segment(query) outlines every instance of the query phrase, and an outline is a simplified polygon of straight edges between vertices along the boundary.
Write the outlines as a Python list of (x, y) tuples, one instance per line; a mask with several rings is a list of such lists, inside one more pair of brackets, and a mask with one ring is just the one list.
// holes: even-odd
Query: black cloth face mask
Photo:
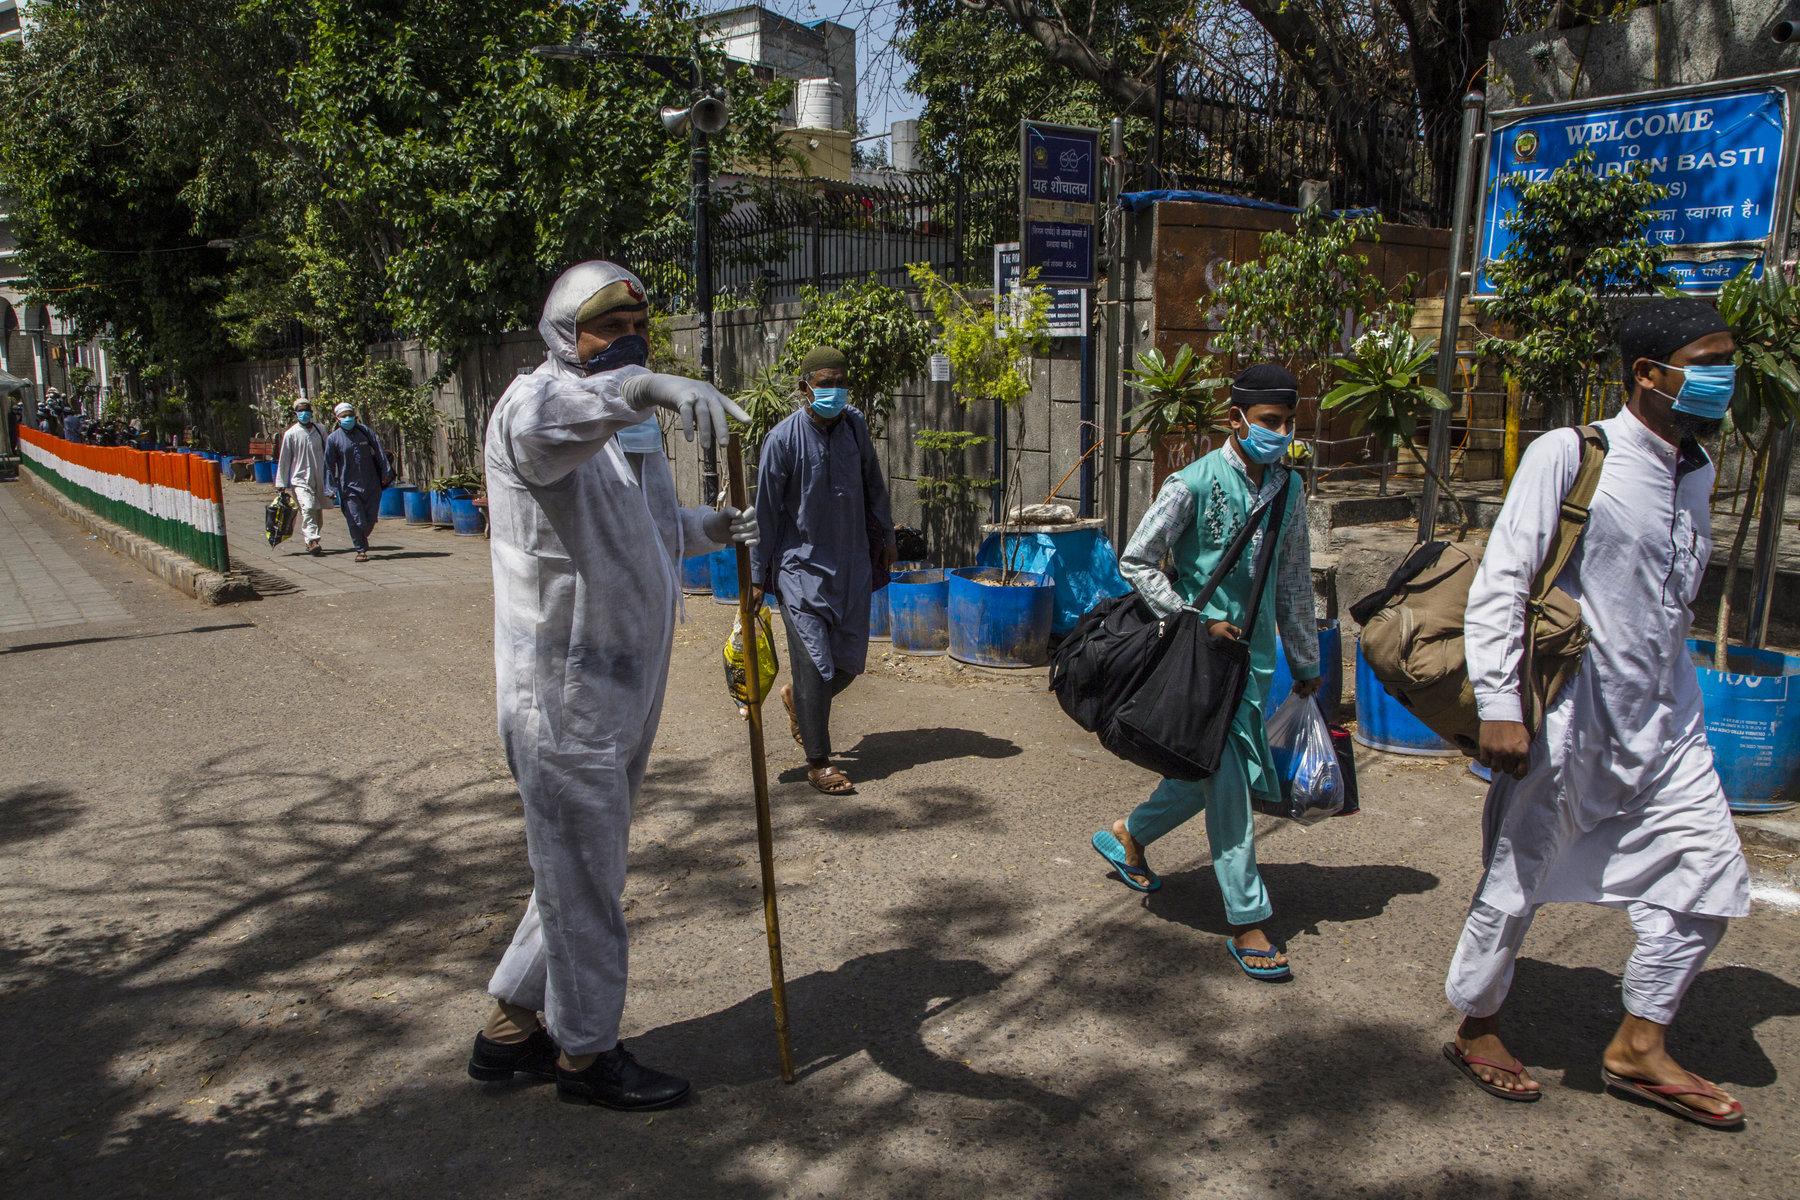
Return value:
[(615, 339), (606, 349), (592, 356), (582, 364), (585, 370), (592, 372), (608, 371), (627, 366), (642, 366), (647, 363), (650, 349), (647, 339), (639, 334), (628, 334)]

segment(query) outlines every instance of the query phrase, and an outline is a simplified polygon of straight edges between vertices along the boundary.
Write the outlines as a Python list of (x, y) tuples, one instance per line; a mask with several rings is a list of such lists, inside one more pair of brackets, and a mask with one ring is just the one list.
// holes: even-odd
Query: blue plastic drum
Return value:
[(872, 592), (870, 602), (870, 623), (869, 636), (870, 640), (886, 640), (890, 637), (891, 627), (891, 615), (888, 596), (889, 588), (883, 587)]
[(949, 655), (958, 661), (986, 667), (1017, 668), (1041, 667), (1048, 662), (1049, 639), (1055, 614), (1055, 586), (1047, 576), (1019, 571), (1003, 586), (1000, 568), (968, 567), (948, 572), (948, 611)]
[(1356, 742), (1373, 749), (1392, 753), (1433, 757), (1461, 757), (1462, 751), (1433, 732), (1386, 692), (1366, 662), (1358, 643), (1356, 655), (1356, 683), (1355, 692), (1357, 722), (1354, 734)]
[(706, 554), (688, 556), (682, 561), (681, 584), (683, 592), (690, 595), (709, 594), (712, 588), (711, 577), (711, 556)]
[(409, 489), (408, 485), (396, 485), (383, 488), (377, 515), (383, 519), (398, 519), (405, 517), (405, 492)]
[(403, 504), (406, 523), (410, 525), (424, 526), (432, 524), (431, 502), (432, 493), (418, 488), (403, 489)]
[(460, 536), (481, 536), (485, 528), (485, 515), (481, 509), (476, 506), (472, 498), (457, 495), (450, 500), (454, 533)]
[[(1341, 652), (1341, 633), (1337, 620), (1320, 620), (1318, 632), (1320, 661), (1323, 682), (1320, 697), (1321, 708), (1334, 723), (1342, 706), (1343, 690), (1343, 668)], [(1292, 678), (1281, 642), (1278, 634), (1274, 672), (1263, 710), (1265, 719), (1270, 718), (1287, 698), (1292, 688)]]
[(711, 592), (715, 602), (736, 605), (739, 598), (738, 576), (735, 551), (728, 547), (719, 549), (708, 556)]
[[(1054, 588), (1052, 632), (1059, 637), (1072, 631), (1082, 615), (1102, 600), (1126, 594), (1131, 588), (1119, 571), (1117, 556), (1100, 521), (1088, 521), (1067, 527), (1031, 526), (1007, 532), (1005, 539), (1011, 568), (1040, 575)], [(982, 568), (1002, 566), (1000, 533), (993, 531), (984, 538), (975, 563)]]
[(273, 485), (275, 481), (277, 465), (274, 461), (260, 460), (253, 464), (253, 477), (256, 483), (260, 484)]
[(890, 618), (890, 635), (894, 648), (903, 653), (918, 656), (933, 656), (945, 654), (949, 648), (948, 589), (945, 572), (938, 568), (923, 568), (916, 570), (895, 572), (888, 587)]
[(1725, 673), (1712, 669), (1713, 643), (1693, 639), (1687, 644), (1695, 659), (1704, 709), (1707, 736), (1728, 802), (1734, 812), (1753, 814), (1785, 811), (1800, 803), (1800, 687), (1795, 686), (1795, 677), (1800, 674), (1800, 658), (1760, 649), (1729, 648)]

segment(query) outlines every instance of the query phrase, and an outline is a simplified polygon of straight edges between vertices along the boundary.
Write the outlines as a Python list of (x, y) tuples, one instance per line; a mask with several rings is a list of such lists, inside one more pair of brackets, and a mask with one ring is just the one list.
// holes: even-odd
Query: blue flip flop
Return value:
[(1272, 952), (1245, 950), (1237, 946), (1233, 939), (1228, 937), (1226, 943), (1228, 950), (1236, 963), (1245, 974), (1254, 979), (1265, 982), (1278, 982), (1292, 978), (1292, 973), (1288, 964), (1270, 967), (1253, 967), (1244, 960), (1249, 957), (1268, 957), (1273, 953), (1285, 953), (1285, 947), (1272, 942), (1274, 948)]
[[(1133, 890), (1145, 893), (1154, 892), (1162, 886), (1161, 878), (1146, 866), (1141, 868), (1130, 868), (1127, 863), (1125, 849), (1116, 836), (1109, 831), (1103, 830), (1095, 833), (1091, 840), (1092, 847), (1114, 868), (1122, 882)], [(1147, 885), (1139, 883), (1133, 876), (1133, 870), (1148, 876), (1150, 881)]]

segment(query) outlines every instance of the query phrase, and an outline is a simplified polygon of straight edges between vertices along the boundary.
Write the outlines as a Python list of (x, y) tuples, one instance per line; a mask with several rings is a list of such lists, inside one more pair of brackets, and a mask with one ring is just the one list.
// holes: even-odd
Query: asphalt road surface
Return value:
[(1793, 1197), (1800, 1150), (1800, 918), (1791, 862), (1758, 855), (1758, 905), (1733, 927), (1691, 993), (1672, 1041), (1676, 1055), (1744, 1100), (1751, 1124), (1738, 1134), (1708, 1131), (1602, 1092), (1598, 1056), (1618, 1017), (1618, 976), (1631, 941), (1623, 914), (1579, 907), (1545, 910), (1526, 945), (1510, 1010), (1512, 1044), (1548, 1089), (1538, 1105), (1505, 1104), (1476, 1092), (1439, 1055), (1453, 1025), (1441, 982), (1477, 872), (1480, 785), (1457, 765), (1364, 754), (1361, 814), (1308, 829), (1262, 819), (1259, 852), (1298, 978), (1259, 986), (1233, 967), (1199, 820), (1155, 847), (1166, 887), (1147, 902), (1114, 882), (1086, 839), (1145, 795), (1153, 780), (1099, 750), (1028, 677), (883, 658), (842, 700), (835, 734), (860, 795), (830, 799), (807, 788), (783, 721), (770, 721), (778, 870), (798, 1082), (777, 1075), (744, 730), (725, 692), (720, 654), (729, 611), (703, 598), (687, 604), (660, 738), (634, 828), (627, 899), (634, 940), (625, 1036), (643, 1061), (692, 1075), (696, 1098), (677, 1111), (631, 1116), (557, 1104), (550, 1088), (477, 1086), (463, 1072), (469, 1044), (488, 1007), (482, 990), (530, 889), (518, 803), (494, 733), (486, 543), (382, 524), (371, 564), (311, 563), (238, 542), (273, 594), (259, 602), (205, 609), (74, 531), (17, 484), (0, 484), (0, 583), (17, 595), (0, 624), (0, 1037), (0, 1193), (23, 1197), (697, 1196), (1320, 1197)]

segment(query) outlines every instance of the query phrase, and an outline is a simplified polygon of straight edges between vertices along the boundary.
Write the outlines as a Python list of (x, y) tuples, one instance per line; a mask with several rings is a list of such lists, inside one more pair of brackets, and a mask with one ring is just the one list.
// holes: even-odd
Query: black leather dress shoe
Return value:
[(524, 1041), (516, 1043), (494, 1042), (478, 1032), (468, 1066), (469, 1075), (479, 1081), (490, 1082), (507, 1080), (519, 1075), (541, 1080), (551, 1080), (557, 1077), (558, 1047), (543, 1029), (539, 1028), (531, 1033)]
[(556, 1081), (559, 1100), (570, 1103), (595, 1104), (618, 1110), (637, 1111), (666, 1108), (681, 1103), (689, 1095), (690, 1085), (687, 1080), (646, 1067), (638, 1063), (621, 1041), (613, 1050), (600, 1054), (590, 1066), (577, 1073), (557, 1067)]

